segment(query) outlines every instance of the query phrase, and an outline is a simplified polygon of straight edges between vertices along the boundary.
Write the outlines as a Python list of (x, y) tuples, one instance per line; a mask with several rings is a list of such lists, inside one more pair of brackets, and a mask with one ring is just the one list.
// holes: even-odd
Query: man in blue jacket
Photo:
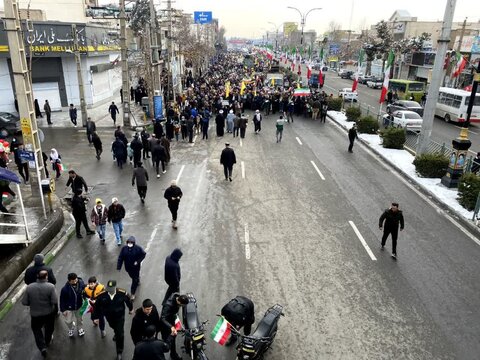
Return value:
[(134, 236), (130, 236), (126, 242), (126, 246), (123, 247), (119, 255), (117, 263), (117, 270), (120, 271), (124, 263), (125, 269), (132, 280), (131, 291), (131, 300), (133, 301), (135, 298), (135, 293), (138, 286), (140, 282), (140, 276), (141, 262), (145, 259), (146, 254), (142, 247), (136, 244), (136, 240)]
[(60, 297), (60, 311), (63, 315), (68, 329), (68, 335), (71, 339), (74, 335), (75, 322), (77, 327), (79, 337), (84, 336), (85, 332), (83, 328), (83, 323), (82, 314), (79, 312), (82, 306), (83, 300), (82, 294), (85, 287), (83, 280), (74, 273), (68, 273), (68, 280), (61, 290)]

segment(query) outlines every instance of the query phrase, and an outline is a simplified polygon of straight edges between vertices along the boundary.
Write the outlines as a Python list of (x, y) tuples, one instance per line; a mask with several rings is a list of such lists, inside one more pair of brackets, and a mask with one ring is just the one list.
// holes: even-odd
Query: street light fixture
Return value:
[(276, 30), (275, 43), (275, 51), (279, 50), (278, 49), (278, 30), (281, 25), (282, 27), (282, 24), (278, 25), (278, 27), (275, 23), (271, 22), (269, 22), (267, 23), (273, 25)]
[(306, 19), (309, 13), (315, 10), (321, 10), (321, 8), (313, 8), (302, 14), (302, 13), (299, 9), (294, 7), (288, 6), (287, 8), (295, 10), (298, 12), (301, 18), (301, 43), (299, 44), (303, 45), (304, 28), (306, 21)]

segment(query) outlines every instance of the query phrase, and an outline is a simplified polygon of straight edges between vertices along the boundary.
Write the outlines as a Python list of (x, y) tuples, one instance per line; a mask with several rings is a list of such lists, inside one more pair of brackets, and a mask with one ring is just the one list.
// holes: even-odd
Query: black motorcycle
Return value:
[(280, 316), (284, 316), (282, 305), (276, 304), (267, 310), (264, 316), (253, 333), (252, 335), (247, 336), (242, 334), (232, 326), (230, 327), (231, 331), (239, 337), (240, 341), (237, 347), (237, 360), (258, 360), (263, 359), (264, 354), (271, 346), (276, 335), (278, 323)]
[(179, 331), (182, 332), (184, 336), (184, 344), (185, 352), (190, 355), (191, 360), (208, 360), (208, 359), (204, 352), (206, 344), (204, 331), (205, 331), (204, 325), (209, 321), (200, 322), (198, 316), (197, 305), (197, 301), (192, 293), (186, 293), (189, 299), (189, 303), (183, 307), (182, 311), (183, 319), (183, 329)]

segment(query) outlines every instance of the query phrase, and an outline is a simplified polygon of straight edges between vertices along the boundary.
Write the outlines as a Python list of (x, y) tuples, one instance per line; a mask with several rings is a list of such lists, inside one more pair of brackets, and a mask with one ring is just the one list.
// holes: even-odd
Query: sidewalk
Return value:
[[(382, 146), (382, 141), (379, 135), (362, 134), (358, 134), (359, 140), (377, 155), (394, 167), (402, 176), (415, 184), (419, 190), (432, 199), (457, 220), (469, 229), (477, 238), (480, 234), (480, 228), (473, 223), (473, 211), (469, 211), (462, 207), (457, 200), (458, 194), (458, 188), (450, 189), (441, 184), (440, 179), (423, 178), (418, 175), (413, 164), (414, 156), (406, 150), (387, 149)], [(342, 128), (348, 131), (354, 123), (346, 121), (346, 117), (343, 113), (335, 111), (328, 111), (327, 116)]]

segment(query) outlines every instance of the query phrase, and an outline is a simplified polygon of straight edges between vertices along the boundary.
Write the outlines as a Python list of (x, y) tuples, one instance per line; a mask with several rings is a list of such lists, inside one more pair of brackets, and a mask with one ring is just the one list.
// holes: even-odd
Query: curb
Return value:
[[(369, 143), (360, 138), (358, 139), (363, 145), (367, 146), (370, 151), (379, 157), (386, 162), (393, 168), (398, 171), (398, 173), (402, 175), (406, 181), (415, 186), (417, 190), (421, 191), (425, 195), (429, 197), (438, 207), (445, 211), (457, 221), (467, 228), (475, 235), (478, 237), (480, 234), (480, 227), (477, 226), (470, 222), (462, 216), (457, 213), (452, 207), (444, 203), (437, 199), (436, 195), (426, 188), (412, 179), (401, 169), (394, 164), (386, 157), (375, 149), (371, 147)], [(341, 129), (348, 130), (345, 126), (338, 122), (327, 114), (328, 118), (338, 125)]]

